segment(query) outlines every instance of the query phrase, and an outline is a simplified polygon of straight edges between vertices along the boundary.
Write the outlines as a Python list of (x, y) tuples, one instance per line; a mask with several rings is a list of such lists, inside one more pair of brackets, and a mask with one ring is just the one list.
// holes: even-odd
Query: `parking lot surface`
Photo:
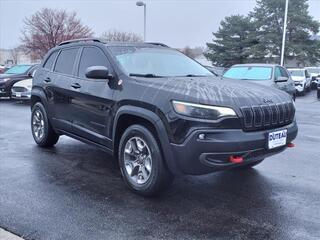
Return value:
[(63, 136), (54, 148), (44, 149), (37, 147), (32, 138), (30, 130), (30, 109), (28, 105), (0, 99), (0, 227), (28, 239), (300, 239), (320, 239), (320, 102), (316, 98), (316, 92), (312, 91), (303, 97), (298, 97), (296, 103), (299, 132), (295, 148), (288, 149), (280, 154), (267, 159), (253, 170), (220, 172), (202, 176), (188, 176), (177, 178), (168, 191), (156, 198), (143, 198), (135, 195), (128, 190), (123, 182), (115, 161), (103, 151)]

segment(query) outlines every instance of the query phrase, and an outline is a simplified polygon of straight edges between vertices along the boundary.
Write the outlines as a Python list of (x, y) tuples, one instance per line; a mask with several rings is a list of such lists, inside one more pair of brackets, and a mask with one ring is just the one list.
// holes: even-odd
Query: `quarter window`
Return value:
[(44, 68), (50, 70), (52, 69), (54, 62), (56, 58), (58, 52), (56, 51), (52, 53), (48, 58), (45, 64), (44, 63)]
[(72, 75), (74, 64), (77, 55), (78, 49), (79, 48), (74, 48), (70, 49), (62, 50), (58, 57), (55, 68), (55, 71), (61, 73)]
[(85, 47), (83, 50), (80, 61), (79, 66), (78, 76), (81, 78), (86, 78), (85, 74), (88, 67), (95, 66), (104, 66), (108, 68), (109, 68), (109, 63), (107, 58), (103, 52), (99, 49), (94, 47)]

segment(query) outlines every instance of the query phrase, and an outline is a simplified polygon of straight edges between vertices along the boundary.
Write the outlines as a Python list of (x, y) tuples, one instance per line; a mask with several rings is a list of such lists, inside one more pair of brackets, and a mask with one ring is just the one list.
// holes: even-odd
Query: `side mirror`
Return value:
[(85, 76), (88, 78), (97, 79), (112, 79), (113, 77), (113, 76), (109, 74), (109, 69), (104, 66), (90, 66), (92, 67), (88, 67), (86, 70)]
[(277, 82), (284, 82), (288, 81), (288, 77), (284, 77), (282, 76), (280, 77), (276, 77), (278, 78), (274, 81)]

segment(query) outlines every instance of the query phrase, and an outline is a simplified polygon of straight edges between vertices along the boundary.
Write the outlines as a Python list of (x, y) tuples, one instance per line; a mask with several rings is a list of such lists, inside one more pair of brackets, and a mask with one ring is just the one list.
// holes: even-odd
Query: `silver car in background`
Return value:
[(307, 92), (305, 91), (309, 91), (311, 87), (311, 77), (308, 72), (305, 68), (298, 68), (296, 69), (288, 69), (289, 72), (293, 81), (294, 81), (296, 90), (299, 94), (303, 95)]
[(296, 96), (296, 92), (295, 85), (290, 76), (287, 70), (283, 67), (279, 65), (275, 64), (238, 64), (234, 65), (224, 73), (223, 77), (231, 79), (241, 80), (248, 81), (267, 86), (279, 89), (284, 91), (288, 93), (295, 100)]

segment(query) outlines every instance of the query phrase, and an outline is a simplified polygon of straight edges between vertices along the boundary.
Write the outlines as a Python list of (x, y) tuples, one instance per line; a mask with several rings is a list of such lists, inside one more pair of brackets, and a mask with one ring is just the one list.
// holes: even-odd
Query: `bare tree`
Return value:
[(79, 38), (91, 37), (93, 34), (92, 30), (87, 26), (83, 25), (77, 17), (75, 12), (69, 13), (64, 10), (58, 10), (54, 9), (44, 8), (34, 14), (30, 17), (24, 20), (24, 30), (22, 33), (22, 38), (21, 38), (24, 48), (27, 52), (32, 54), (41, 58), (45, 55), (47, 51), (63, 41)]
[(15, 65), (18, 63), (19, 53), (21, 52), (21, 48), (20, 47), (16, 47), (12, 49), (10, 49), (10, 57), (12, 58), (14, 66)]
[(107, 32), (106, 32), (101, 35), (101, 38), (111, 42), (142, 42), (143, 40), (141, 36), (132, 32), (124, 32), (115, 30), (111, 30)]
[(181, 49), (181, 53), (182, 51), (183, 53), (191, 58), (195, 58), (203, 54), (205, 50), (203, 49), (205, 48), (199, 47), (191, 48), (188, 46), (184, 47), (186, 48)]
[(195, 57), (193, 52), (191, 48), (188, 46), (186, 46), (183, 50), (182, 48), (182, 52), (186, 55), (191, 58), (194, 58)]

